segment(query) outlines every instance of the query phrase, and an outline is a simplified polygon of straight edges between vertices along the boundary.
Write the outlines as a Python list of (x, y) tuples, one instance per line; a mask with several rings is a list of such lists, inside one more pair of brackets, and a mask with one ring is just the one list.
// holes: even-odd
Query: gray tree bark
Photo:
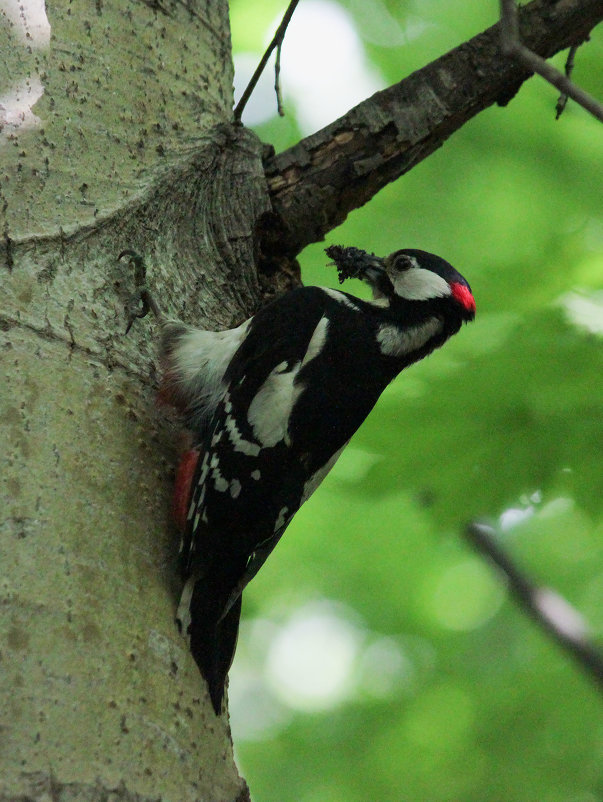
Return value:
[(231, 129), (232, 75), (227, 3), (213, 0), (158, 5), (112, 0), (76, 10), (70, 0), (58, 0), (48, 6), (49, 41), (44, 19), (0, 17), (1, 88), (33, 100), (37, 83), (42, 93), (34, 108), (7, 118), (1, 134), (2, 283), (1, 320), (3, 381), (0, 385), (3, 487), (0, 546), (0, 799), (113, 799), (236, 800), (249, 794), (235, 767), (227, 718), (216, 719), (197, 668), (175, 627), (178, 537), (169, 518), (175, 449), (173, 429), (155, 403), (153, 381), (154, 335), (146, 321), (125, 337), (124, 301), (134, 286), (127, 264), (115, 261), (122, 248), (134, 248), (147, 256), (159, 301), (169, 312), (218, 328), (242, 321), (258, 305), (260, 290), (254, 266), (253, 229), (268, 204), (257, 140), (242, 129)]

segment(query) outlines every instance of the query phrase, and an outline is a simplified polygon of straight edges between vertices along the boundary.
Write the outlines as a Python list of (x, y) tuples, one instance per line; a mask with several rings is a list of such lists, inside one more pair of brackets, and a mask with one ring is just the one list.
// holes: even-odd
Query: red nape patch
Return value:
[(454, 282), (451, 285), (452, 293), (453, 297), (469, 311), (475, 313), (476, 309), (476, 304), (473, 295), (467, 286)]
[(177, 470), (173, 494), (173, 512), (175, 520), (180, 530), (184, 532), (186, 526), (191, 487), (200, 451), (193, 449), (183, 453)]

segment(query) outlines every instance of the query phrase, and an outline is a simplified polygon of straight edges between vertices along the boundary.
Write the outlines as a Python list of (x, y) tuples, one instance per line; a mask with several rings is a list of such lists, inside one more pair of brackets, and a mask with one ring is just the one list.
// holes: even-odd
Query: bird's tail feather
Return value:
[(225, 604), (223, 584), (217, 587), (207, 576), (195, 582), (190, 601), (190, 622), (188, 626), (191, 652), (202, 674), (208, 685), (210, 696), (216, 715), (220, 715), (226, 680), (234, 655), (237, 641), (242, 599), (240, 595), (231, 605), (227, 613), (223, 614)]

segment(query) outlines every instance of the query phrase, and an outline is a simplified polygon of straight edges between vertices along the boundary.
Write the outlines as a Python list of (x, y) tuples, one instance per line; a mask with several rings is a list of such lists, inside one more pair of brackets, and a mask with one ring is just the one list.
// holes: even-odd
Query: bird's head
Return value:
[(337, 267), (340, 281), (350, 277), (362, 279), (372, 287), (374, 300), (392, 308), (401, 304), (407, 308), (412, 304), (428, 307), (436, 313), (447, 314), (459, 319), (459, 323), (474, 320), (476, 305), (471, 289), (464, 277), (442, 258), (424, 251), (412, 249), (399, 250), (383, 258), (352, 247), (331, 246), (325, 250)]

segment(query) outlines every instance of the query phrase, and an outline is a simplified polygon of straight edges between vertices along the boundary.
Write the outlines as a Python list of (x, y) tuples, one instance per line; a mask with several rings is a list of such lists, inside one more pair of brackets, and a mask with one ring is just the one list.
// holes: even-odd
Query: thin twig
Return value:
[[(300, 0), (291, 0), (280, 24), (272, 40), (259, 63), (243, 94), (234, 110), (234, 118), (235, 122), (240, 122), (243, 111), (251, 95), (255, 88), (272, 52), (276, 48), (280, 50), (288, 25)], [(280, 51), (278, 57), (279, 73), (280, 71)], [(277, 103), (280, 91), (277, 87)], [(281, 108), (279, 102), (279, 114)], [(276, 81), (278, 85), (278, 74)]]
[[(573, 45), (569, 50), (565, 66), (565, 74), (568, 79), (570, 79), (575, 65), (575, 55), (578, 49), (579, 45)], [(568, 99), (568, 94), (562, 93), (559, 98), (556, 105), (556, 119), (559, 119), (565, 109)]]
[(275, 82), (274, 87), (277, 100), (277, 109), (279, 116), (284, 117), (285, 115), (282, 101), (282, 97), (280, 85), (280, 62), (281, 58), (282, 42), (279, 43), (276, 49), (275, 68)]
[(587, 629), (580, 614), (570, 604), (566, 599), (552, 589), (535, 586), (520, 570), (496, 542), (494, 530), (489, 525), (473, 522), (466, 527), (465, 534), (470, 543), (481, 553), (486, 555), (500, 570), (508, 580), (509, 588), (525, 611), (563, 648), (570, 653), (583, 670), (603, 689), (603, 656), (587, 637)]
[(530, 70), (539, 74), (559, 90), (563, 94), (569, 96), (603, 123), (603, 106), (593, 97), (577, 86), (564, 75), (522, 44), (519, 37), (517, 9), (515, 0), (500, 0), (501, 14), (501, 40), (503, 52), (518, 59)]

